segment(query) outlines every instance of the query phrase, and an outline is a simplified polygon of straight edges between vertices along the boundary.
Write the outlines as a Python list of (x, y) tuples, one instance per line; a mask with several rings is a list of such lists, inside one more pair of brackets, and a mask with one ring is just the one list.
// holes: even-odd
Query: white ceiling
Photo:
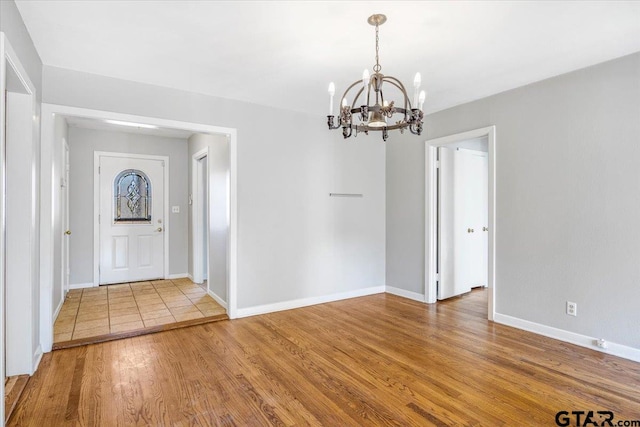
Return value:
[(424, 88), (429, 92), (424, 110), (432, 112), (631, 53), (640, 51), (640, 2), (583, 1), (497, 1), (379, 2), (191, 1), (17, 1), (17, 5), (44, 64), (276, 107), (327, 115), (328, 105), (327, 84), (335, 80), (338, 95), (352, 82), (359, 79), (364, 68), (371, 70), (374, 63), (374, 29), (365, 21), (372, 13), (385, 13), (389, 19), (380, 29), (380, 60), (383, 73), (397, 77), (409, 86), (416, 71), (421, 71)]

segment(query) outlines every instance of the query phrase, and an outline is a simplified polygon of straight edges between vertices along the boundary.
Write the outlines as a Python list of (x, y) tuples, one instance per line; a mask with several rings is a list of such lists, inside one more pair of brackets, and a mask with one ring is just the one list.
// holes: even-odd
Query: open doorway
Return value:
[(210, 202), (208, 196), (209, 178), (208, 157), (209, 149), (205, 148), (192, 155), (192, 214), (193, 270), (193, 281), (208, 290), (209, 262), (209, 206)]
[(426, 152), (426, 257), (427, 272), (425, 279), (427, 302), (431, 303), (470, 291), (474, 286), (488, 287), (488, 318), (493, 321), (495, 302), (495, 126), (493, 126), (427, 141)]
[[(59, 166), (51, 160), (55, 157), (54, 148), (59, 145), (55, 132), (55, 123), (59, 118), (86, 121), (99, 122), (100, 127), (106, 126), (107, 121), (114, 122), (135, 124), (135, 128), (141, 128), (166, 130), (186, 132), (190, 135), (201, 134), (216, 135), (228, 142), (230, 151), (229, 155), (230, 171), (229, 192), (230, 196), (229, 259), (229, 273), (230, 279), (227, 284), (228, 288), (225, 293), (226, 311), (229, 317), (235, 317), (236, 237), (236, 200), (235, 195), (236, 133), (235, 129), (146, 117), (48, 104), (43, 104), (42, 141), (42, 188), (52, 188), (57, 184), (49, 178), (53, 175), (52, 170)], [(77, 283), (83, 285), (82, 293), (93, 294), (97, 295), (86, 295), (104, 300), (104, 294), (106, 290), (108, 304), (112, 304), (108, 293), (121, 293), (119, 300), (133, 297), (137, 302), (138, 294), (153, 294), (153, 299), (161, 298), (175, 319), (179, 321), (172, 309), (183, 303), (186, 308), (187, 298), (195, 305), (197, 309), (208, 311), (208, 307), (201, 307), (197, 305), (202, 302), (198, 299), (202, 289), (191, 289), (186, 269), (178, 271), (174, 268), (167, 273), (165, 268), (163, 280), (146, 283), (140, 286), (129, 283), (122, 285), (116, 285), (118, 290), (111, 285), (108, 290), (98, 286), (100, 283), (99, 264), (95, 262), (93, 271), (87, 271), (85, 275), (88, 279), (79, 281), (74, 275), (73, 261), (75, 252), (72, 245), (70, 257), (72, 261), (71, 274), (71, 288), (73, 293)], [(55, 274), (49, 266), (42, 264), (41, 268), (42, 276), (42, 289), (41, 308), (43, 314), (41, 318), (41, 328), (43, 347), (45, 351), (50, 351), (53, 346), (53, 322), (56, 318), (56, 310), (52, 300), (54, 295), (50, 285)], [(60, 213), (55, 204), (45, 201), (42, 208), (43, 215), (41, 225), (41, 238), (44, 248), (56, 239), (50, 224), (55, 223)], [(169, 245), (169, 251), (178, 251), (186, 249), (183, 245), (186, 241), (186, 229), (181, 233), (176, 221), (179, 216), (186, 214), (181, 208), (181, 203), (170, 202), (169, 215), (165, 214), (162, 225), (154, 224), (154, 231), (161, 227), (163, 232), (173, 219), (175, 226), (170, 228), (181, 234), (177, 240), (177, 249)], [(99, 224), (99, 206), (94, 203), (93, 210), (93, 215), (86, 215), (88, 224)], [(78, 167), (74, 173), (74, 164), (79, 144), (74, 145), (70, 144), (71, 159), (70, 163), (73, 174), (77, 175)], [(78, 189), (73, 188), (80, 183), (88, 181), (90, 186), (90, 179), (76, 179), (72, 177), (69, 182), (73, 194), (78, 194)], [(183, 172), (188, 168), (184, 154), (179, 163), (171, 161), (174, 172), (181, 167)], [(96, 231), (85, 233), (90, 247), (99, 241)], [(170, 194), (186, 193), (186, 189), (181, 184), (180, 188), (173, 189)], [(188, 322), (187, 313), (179, 313), (181, 318)], [(73, 195), (69, 197), (72, 203), (70, 209), (71, 213), (75, 212), (73, 206)], [(108, 131), (108, 129), (93, 129), (97, 139), (98, 131)], [(143, 313), (139, 312), (142, 318), (143, 326), (147, 328)], [(71, 229), (78, 226), (71, 217)], [(86, 188), (84, 193), (92, 193), (92, 188)], [(107, 215), (107, 220), (112, 221), (111, 215)], [(94, 248), (93, 255), (100, 252)], [(184, 173), (186, 185), (188, 175)], [(126, 145), (131, 145), (124, 141), (120, 141)], [(78, 237), (75, 231), (72, 237)], [(208, 313), (200, 313), (207, 317)], [(87, 253), (92, 257), (89, 249)], [(123, 320), (125, 315), (123, 306)], [(79, 305), (82, 309), (82, 300)], [(139, 323), (139, 318), (134, 321)], [(112, 147), (114, 150), (119, 147)]]
[(194, 283), (206, 283), (206, 292), (220, 305), (227, 308), (229, 285), (231, 278), (231, 222), (230, 218), (231, 208), (231, 148), (229, 138), (223, 135), (196, 134), (189, 138), (191, 158), (191, 174), (192, 224), (190, 237), (193, 256), (190, 270)]
[(488, 198), (487, 178), (488, 174), (487, 137), (454, 143), (437, 147), (437, 210), (436, 221), (437, 243), (437, 299), (442, 300), (470, 292), (472, 288), (486, 287), (488, 283), (488, 268), (487, 264), (488, 252)]

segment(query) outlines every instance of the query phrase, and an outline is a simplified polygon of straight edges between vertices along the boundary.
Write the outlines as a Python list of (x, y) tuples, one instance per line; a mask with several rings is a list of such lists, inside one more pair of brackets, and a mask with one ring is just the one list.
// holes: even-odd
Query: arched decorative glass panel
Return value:
[(137, 223), (144, 222), (151, 223), (151, 200), (152, 192), (151, 183), (145, 173), (139, 170), (127, 169), (117, 175), (114, 181), (114, 186), (113, 190), (114, 198), (114, 222), (133, 222)]

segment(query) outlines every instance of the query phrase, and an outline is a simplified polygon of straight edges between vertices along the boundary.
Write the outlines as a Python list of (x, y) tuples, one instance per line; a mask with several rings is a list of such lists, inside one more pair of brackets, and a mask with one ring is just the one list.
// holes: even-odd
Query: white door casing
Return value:
[[(164, 278), (164, 267), (165, 254), (164, 235), (166, 231), (165, 218), (165, 160), (159, 159), (155, 156), (146, 158), (141, 156), (129, 157), (101, 154), (99, 158), (98, 172), (99, 186), (99, 217), (100, 251), (99, 284), (120, 283)], [(147, 181), (151, 198), (147, 212), (143, 216), (149, 220), (125, 220), (136, 210), (144, 209), (147, 200), (143, 191), (139, 191), (136, 185), (127, 185), (126, 176), (136, 176), (137, 181)], [(118, 177), (123, 177), (125, 183), (118, 199), (115, 188)], [(122, 217), (117, 213), (121, 211)]]
[(440, 164), (439, 195), (439, 264), (440, 278), (438, 292), (438, 299), (445, 299), (468, 292), (474, 287), (487, 285), (487, 199), (487, 154), (479, 151), (438, 147)]

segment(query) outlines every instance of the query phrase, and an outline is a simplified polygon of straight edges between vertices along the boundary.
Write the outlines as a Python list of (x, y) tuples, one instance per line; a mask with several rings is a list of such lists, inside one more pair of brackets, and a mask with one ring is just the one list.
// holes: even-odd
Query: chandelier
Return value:
[[(380, 74), (381, 68), (379, 61), (379, 26), (385, 23), (387, 19), (384, 14), (374, 14), (367, 19), (370, 25), (375, 26), (376, 42), (376, 62), (373, 68), (373, 74), (370, 76), (368, 69), (364, 70), (362, 80), (357, 80), (348, 87), (341, 99), (340, 114), (336, 125), (333, 113), (333, 100), (335, 92), (335, 86), (332, 81), (329, 85), (330, 102), (328, 120), (328, 126), (330, 130), (341, 128), (345, 139), (351, 137), (355, 129), (355, 137), (360, 131), (368, 135), (369, 131), (381, 131), (383, 141), (387, 140), (389, 130), (399, 130), (402, 134), (407, 128), (412, 134), (420, 135), (422, 131), (424, 114), (422, 110), (425, 97), (425, 91), (420, 91), (421, 78), (420, 73), (416, 73), (413, 83), (414, 92), (412, 104), (403, 84), (397, 78)], [(386, 100), (383, 91), (383, 83), (393, 86), (399, 90), (403, 98), (398, 106), (393, 100)], [(349, 92), (354, 88), (353, 104), (349, 104)], [(359, 122), (355, 123), (354, 118), (359, 118)], [(393, 124), (394, 116), (396, 120)]]

